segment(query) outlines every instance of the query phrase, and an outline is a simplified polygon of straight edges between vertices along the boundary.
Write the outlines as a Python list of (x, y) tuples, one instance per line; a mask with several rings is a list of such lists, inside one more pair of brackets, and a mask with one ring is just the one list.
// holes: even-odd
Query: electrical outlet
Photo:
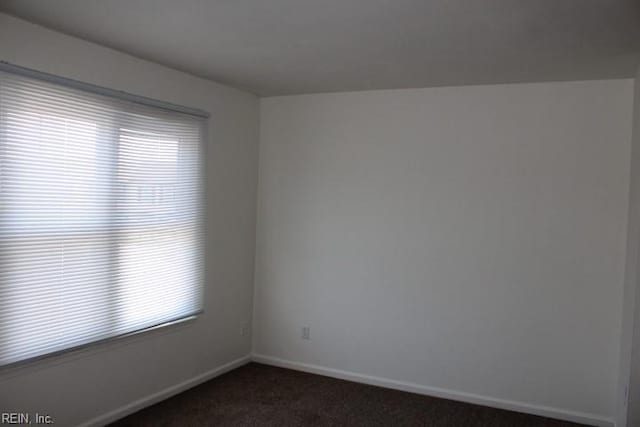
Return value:
[(246, 336), (248, 333), (249, 329), (249, 325), (247, 321), (243, 321), (242, 323), (241, 321), (241, 331), (240, 329), (241, 336)]
[(301, 338), (306, 340), (310, 340), (310, 327), (307, 325), (306, 325), (302, 327), (302, 331)]

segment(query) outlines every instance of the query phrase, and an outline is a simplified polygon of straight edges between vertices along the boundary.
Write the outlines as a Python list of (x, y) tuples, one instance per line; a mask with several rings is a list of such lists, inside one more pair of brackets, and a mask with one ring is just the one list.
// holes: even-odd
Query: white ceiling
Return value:
[(631, 77), (640, 61), (640, 1), (632, 0), (48, 0), (1, 0), (0, 10), (48, 27), (147, 59), (265, 96), (317, 92), (475, 84)]

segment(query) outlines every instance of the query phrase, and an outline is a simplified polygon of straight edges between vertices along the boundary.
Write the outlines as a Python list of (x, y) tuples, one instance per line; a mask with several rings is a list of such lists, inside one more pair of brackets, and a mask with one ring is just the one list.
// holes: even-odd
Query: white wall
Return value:
[[(607, 424), (615, 415), (625, 257), (633, 80), (505, 85), (292, 96), (262, 99), (254, 328), (255, 354), (452, 391), (477, 395), (526, 410)], [(311, 341), (300, 339), (301, 325), (311, 325)]]
[(229, 88), (30, 24), (0, 13), (0, 60), (108, 87), (205, 110), (211, 113), (209, 133), (208, 161), (209, 245), (205, 314), (195, 322), (27, 366), (21, 369), (0, 372), (0, 410), (21, 410), (51, 414), (59, 426), (76, 425), (237, 359), (250, 353), (250, 336), (240, 336), (241, 321), (251, 321), (252, 310), (258, 141), (258, 99), (252, 95)]
[[(633, 117), (633, 131), (631, 165), (631, 174), (629, 200), (629, 219), (627, 235), (627, 249), (623, 311), (623, 323), (621, 345), (621, 356), (618, 397), (618, 410), (617, 427), (640, 426), (640, 293), (638, 286), (640, 263), (640, 253), (639, 249), (640, 241), (640, 68), (635, 80), (635, 89)], [(629, 394), (627, 398), (627, 389)]]

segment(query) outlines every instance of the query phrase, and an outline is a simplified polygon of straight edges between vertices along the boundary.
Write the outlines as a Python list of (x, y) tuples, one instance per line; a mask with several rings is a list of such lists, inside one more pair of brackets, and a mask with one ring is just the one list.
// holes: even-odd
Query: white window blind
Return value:
[(0, 71), (0, 365), (8, 365), (194, 316), (202, 310), (203, 254), (201, 150), (205, 120), (191, 115), (89, 92), (15, 73)]

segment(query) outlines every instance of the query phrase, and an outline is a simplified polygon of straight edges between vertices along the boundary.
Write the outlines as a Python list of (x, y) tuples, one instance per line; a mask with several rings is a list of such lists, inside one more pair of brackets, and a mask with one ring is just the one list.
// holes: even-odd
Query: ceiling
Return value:
[(137, 0), (0, 0), (0, 10), (36, 23), (146, 59), (264, 96), (321, 92), (519, 82), (633, 77), (640, 61), (640, 1), (630, 0)]

